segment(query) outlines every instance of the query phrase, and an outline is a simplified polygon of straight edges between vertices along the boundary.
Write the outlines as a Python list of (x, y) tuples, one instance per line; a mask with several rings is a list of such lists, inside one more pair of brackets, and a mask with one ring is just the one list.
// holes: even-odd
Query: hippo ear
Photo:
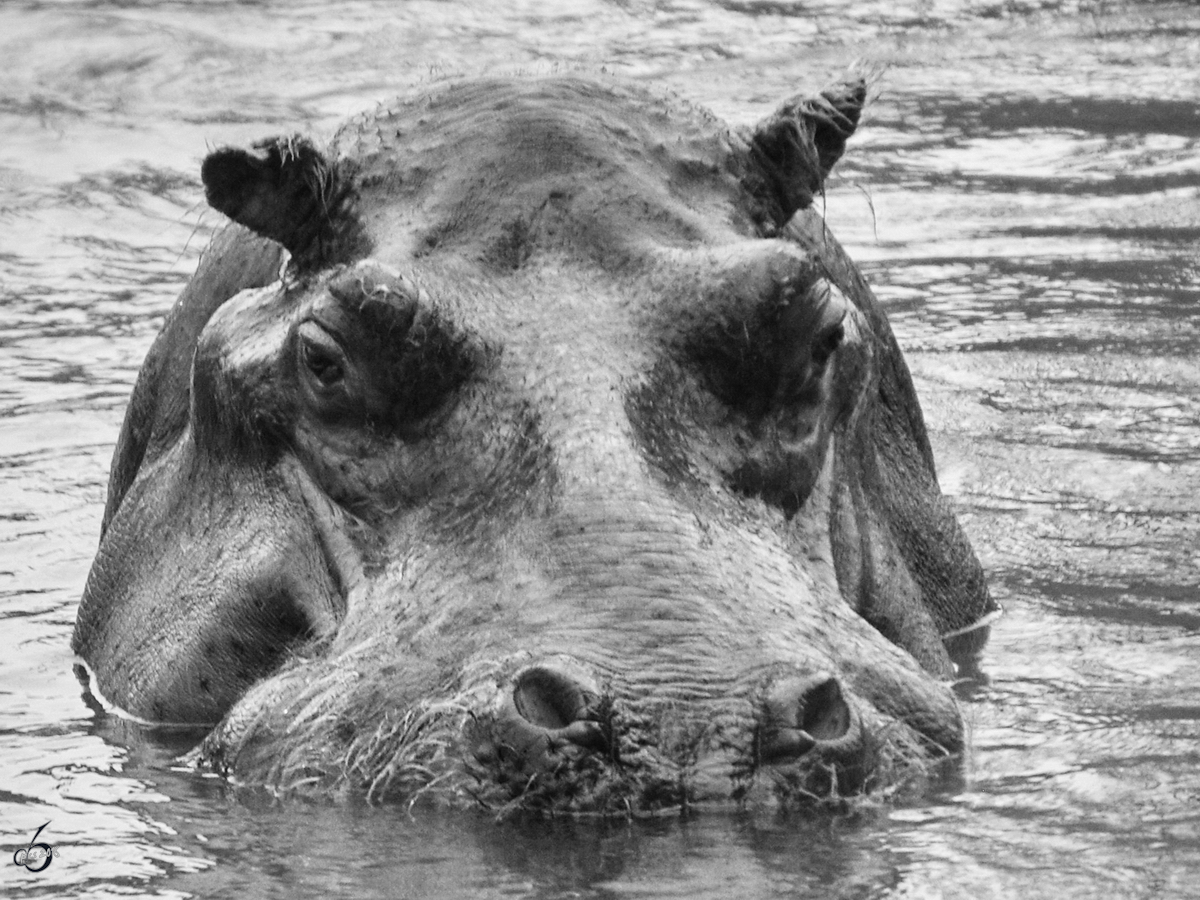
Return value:
[(363, 229), (350, 208), (350, 181), (307, 140), (299, 136), (261, 140), (249, 149), (223, 148), (207, 155), (200, 171), (209, 205), (252, 230), (285, 246), (301, 269), (343, 261), (362, 254)]
[(825, 90), (815, 97), (793, 98), (756, 126), (750, 136), (750, 157), (755, 176), (749, 186), (764, 205), (766, 216), (781, 228), (797, 210), (807, 207), (821, 190), (833, 166), (842, 155), (847, 140), (856, 130), (866, 97), (866, 83), (858, 79)]

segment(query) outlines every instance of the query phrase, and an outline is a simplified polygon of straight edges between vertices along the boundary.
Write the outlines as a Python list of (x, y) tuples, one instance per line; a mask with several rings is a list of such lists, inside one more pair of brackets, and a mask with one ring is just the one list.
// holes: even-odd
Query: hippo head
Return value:
[(786, 104), (755, 128), (733, 132), (702, 111), (617, 83), (569, 79), (497, 80), (446, 86), (349, 123), (323, 151), (298, 137), (213, 152), (202, 167), (209, 202), (236, 221), (215, 238), (142, 367), (114, 462), (102, 536), (73, 637), (100, 694), (140, 719), (206, 726), (194, 758), (242, 780), (281, 788), (464, 800), (546, 810), (634, 813), (720, 802), (783, 802), (870, 790), (923, 761), (956, 755), (965, 739), (950, 685), (953, 651), (978, 651), (992, 605), (978, 563), (940, 492), (914, 388), (881, 309), (812, 206), (858, 120), (866, 89), (858, 82)]

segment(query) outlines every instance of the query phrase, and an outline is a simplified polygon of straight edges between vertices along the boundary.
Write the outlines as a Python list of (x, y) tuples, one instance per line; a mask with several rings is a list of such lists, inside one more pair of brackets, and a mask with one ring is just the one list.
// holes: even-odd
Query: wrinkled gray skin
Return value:
[(701, 110), (618, 83), (570, 79), (494, 80), (442, 87), (349, 123), (323, 152), (297, 137), (213, 152), (202, 168), (209, 203), (236, 221), (215, 238), (142, 367), (114, 461), (101, 542), (80, 608), (73, 642), (104, 697), (139, 718), (211, 727), (193, 758), (245, 781), (285, 788), (624, 814), (723, 802), (782, 802), (868, 790), (964, 746), (949, 651), (977, 652), (986, 629), (945, 640), (994, 610), (978, 563), (939, 491), (917, 397), (882, 310), (811, 204), (856, 126), (866, 90), (860, 82), (788, 102), (756, 128), (733, 132)]

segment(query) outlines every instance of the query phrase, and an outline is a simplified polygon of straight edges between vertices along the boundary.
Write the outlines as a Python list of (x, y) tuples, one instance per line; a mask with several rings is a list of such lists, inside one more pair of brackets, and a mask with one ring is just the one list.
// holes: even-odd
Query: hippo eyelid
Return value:
[(347, 366), (346, 354), (335, 338), (323, 327), (314, 320), (304, 320), (297, 328), (299, 358), (306, 369), (321, 387), (330, 388), (343, 382), (346, 376)]

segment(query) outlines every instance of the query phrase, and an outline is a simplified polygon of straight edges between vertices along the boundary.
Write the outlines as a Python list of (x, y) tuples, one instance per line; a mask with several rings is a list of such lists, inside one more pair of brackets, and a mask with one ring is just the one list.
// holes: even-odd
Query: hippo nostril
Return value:
[(513, 699), (519, 713), (529, 722), (547, 729), (561, 729), (584, 717), (588, 704), (587, 694), (582, 688), (564, 674), (546, 668), (537, 667), (526, 670), (519, 676), (514, 687)]
[(820, 743), (834, 742), (846, 736), (852, 726), (852, 714), (838, 681), (832, 676), (821, 675), (811, 678), (788, 678), (775, 684), (770, 690), (765, 700), (758, 741), (759, 758), (766, 763), (796, 758), (810, 751)]
[(520, 674), (515, 681), (512, 697), (516, 711), (525, 721), (552, 736), (585, 748), (602, 752), (608, 750), (609, 742), (604, 725), (596, 719), (595, 711), (599, 704), (597, 695), (564, 673), (544, 667), (531, 667)]
[(828, 679), (807, 689), (801, 699), (801, 710), (799, 727), (818, 740), (835, 740), (841, 737), (850, 729), (850, 711), (837, 681), (833, 677)]

